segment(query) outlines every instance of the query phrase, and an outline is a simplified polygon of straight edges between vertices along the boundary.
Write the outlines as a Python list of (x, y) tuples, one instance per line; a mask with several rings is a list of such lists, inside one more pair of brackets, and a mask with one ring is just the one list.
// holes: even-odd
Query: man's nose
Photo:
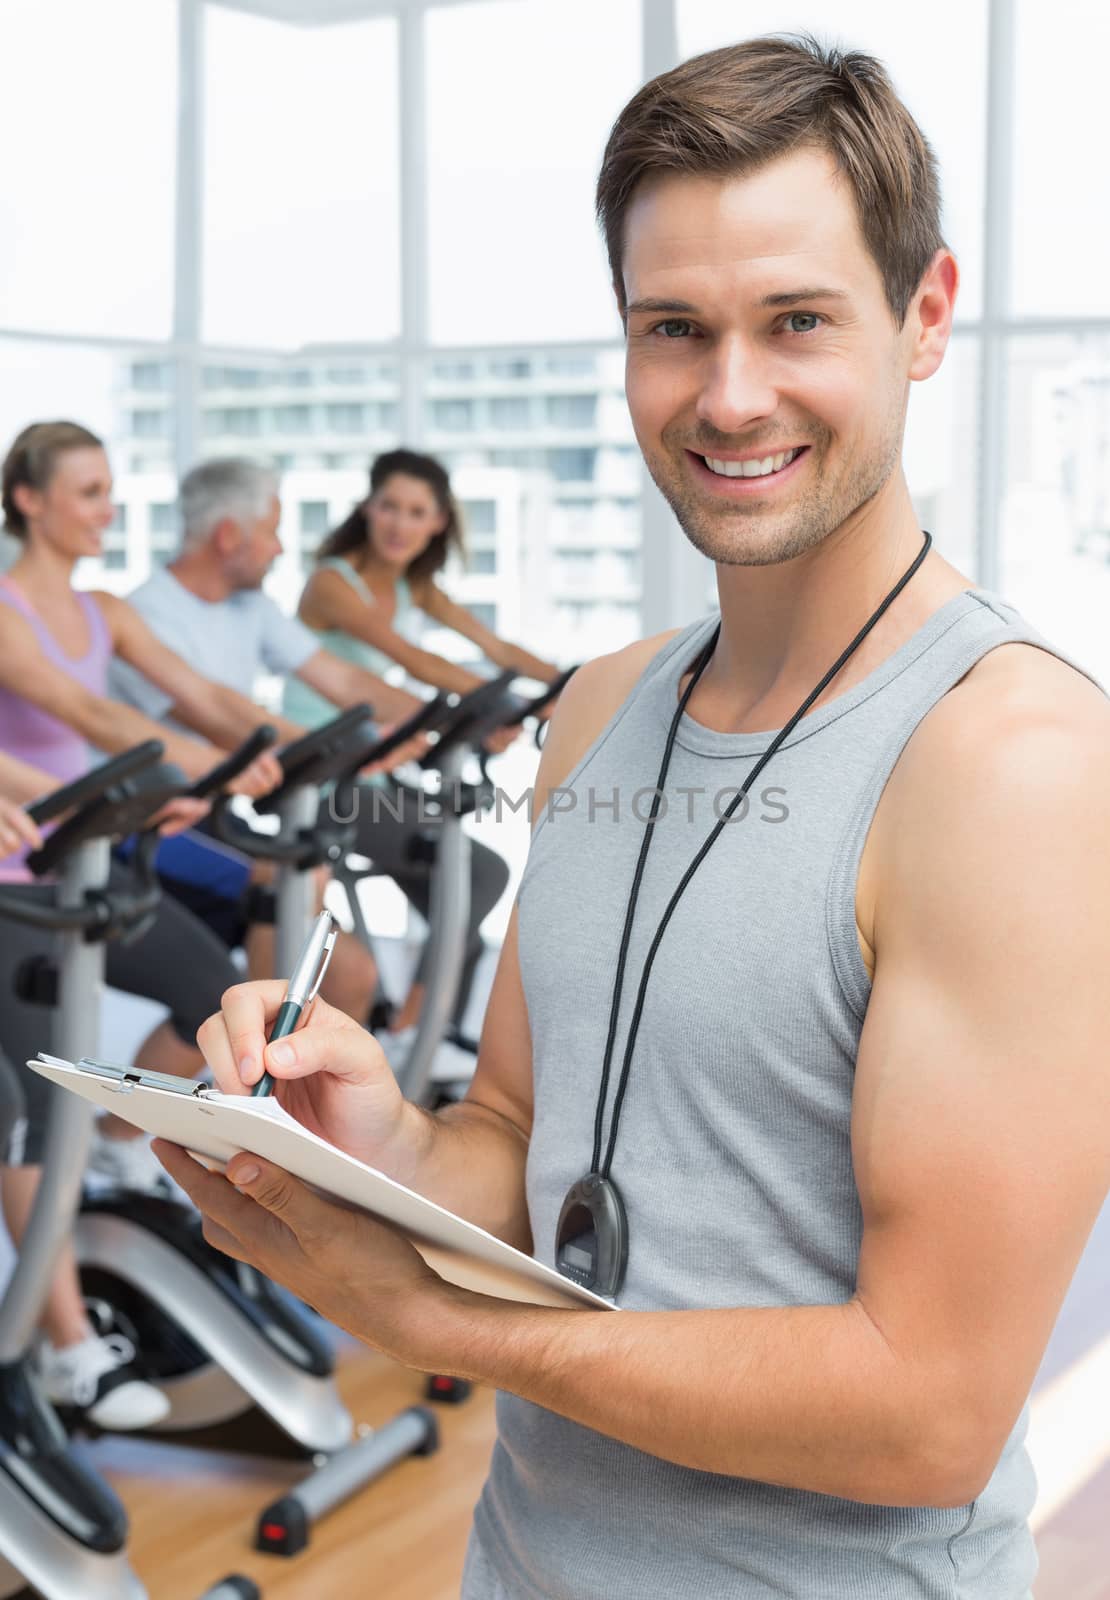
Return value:
[(704, 372), (696, 407), (697, 418), (722, 435), (738, 435), (773, 414), (778, 405), (778, 396), (757, 353), (748, 342), (738, 338), (719, 342), (710, 354)]

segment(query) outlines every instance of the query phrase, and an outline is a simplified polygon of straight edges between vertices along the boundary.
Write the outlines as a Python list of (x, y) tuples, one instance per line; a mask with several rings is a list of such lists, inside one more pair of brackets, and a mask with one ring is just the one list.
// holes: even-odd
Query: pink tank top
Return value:
[[(61, 784), (80, 776), (89, 767), (89, 749), (84, 739), (73, 728), (10, 689), (0, 686), (0, 749), (45, 771)], [(99, 607), (89, 594), (76, 593), (89, 630), (90, 644), (84, 656), (75, 659), (65, 654), (37, 612), (8, 576), (0, 577), (0, 602), (18, 611), (31, 625), (46, 659), (99, 696), (107, 693), (107, 671), (112, 652), (109, 630)], [(21, 854), (0, 862), (0, 877), (25, 876), (20, 868)]]

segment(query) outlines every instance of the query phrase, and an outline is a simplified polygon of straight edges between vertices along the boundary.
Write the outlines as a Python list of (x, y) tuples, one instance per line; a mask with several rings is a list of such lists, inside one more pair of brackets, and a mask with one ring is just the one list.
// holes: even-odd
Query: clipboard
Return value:
[(220, 1171), (236, 1152), (251, 1152), (277, 1165), (331, 1198), (366, 1212), (402, 1231), (433, 1270), (457, 1287), (508, 1300), (563, 1309), (618, 1309), (613, 1303), (563, 1277), (558, 1272), (344, 1152), (301, 1125), (272, 1097), (231, 1096), (201, 1084), (85, 1058), (75, 1063), (43, 1053), (26, 1063), (33, 1071), (153, 1135), (175, 1142)]

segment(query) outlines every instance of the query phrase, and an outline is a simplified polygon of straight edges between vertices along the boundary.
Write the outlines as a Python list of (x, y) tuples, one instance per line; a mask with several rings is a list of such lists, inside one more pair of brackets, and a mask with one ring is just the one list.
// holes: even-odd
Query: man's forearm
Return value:
[(505, 644), (494, 663), (504, 669), (514, 670), (523, 676), (533, 677), (542, 682), (553, 682), (558, 675), (558, 669), (520, 646), (513, 644)]
[(449, 1289), (436, 1317), (444, 1371), (499, 1387), (650, 1454), (686, 1467), (871, 1503), (893, 1505), (960, 1505), (979, 1492), (960, 1437), (961, 1421), (947, 1414), (945, 1399), (895, 1356), (858, 1301), (828, 1306), (605, 1314), (547, 1310)]
[(169, 714), (177, 721), (183, 723), (203, 738), (224, 749), (232, 750), (250, 735), (262, 723), (272, 721), (263, 708), (226, 685), (211, 683), (205, 695), (176, 702)]
[(358, 668), (351, 669), (359, 674), (360, 681), (353, 685), (349, 703), (365, 700), (372, 706), (376, 720), (380, 723), (393, 723), (403, 721), (420, 709), (421, 700), (409, 692)]
[(524, 1182), (527, 1140), (507, 1119), (479, 1104), (465, 1101), (432, 1114), (411, 1104), (406, 1106), (405, 1120), (394, 1148), (396, 1154), (384, 1154), (380, 1164), (393, 1178), (527, 1253), (532, 1251)]

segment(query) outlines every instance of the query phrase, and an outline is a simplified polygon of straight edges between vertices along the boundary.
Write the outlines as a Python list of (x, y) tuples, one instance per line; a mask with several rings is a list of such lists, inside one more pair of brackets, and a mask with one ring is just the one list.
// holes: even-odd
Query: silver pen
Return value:
[[(287, 985), (287, 989), (270, 1035), (270, 1043), (294, 1031), (303, 1013), (315, 998), (330, 960), (339, 929), (331, 912), (324, 909), (316, 919), (300, 951)], [(275, 1082), (266, 1071), (251, 1091), (253, 1097), (268, 1096), (272, 1091)]]

